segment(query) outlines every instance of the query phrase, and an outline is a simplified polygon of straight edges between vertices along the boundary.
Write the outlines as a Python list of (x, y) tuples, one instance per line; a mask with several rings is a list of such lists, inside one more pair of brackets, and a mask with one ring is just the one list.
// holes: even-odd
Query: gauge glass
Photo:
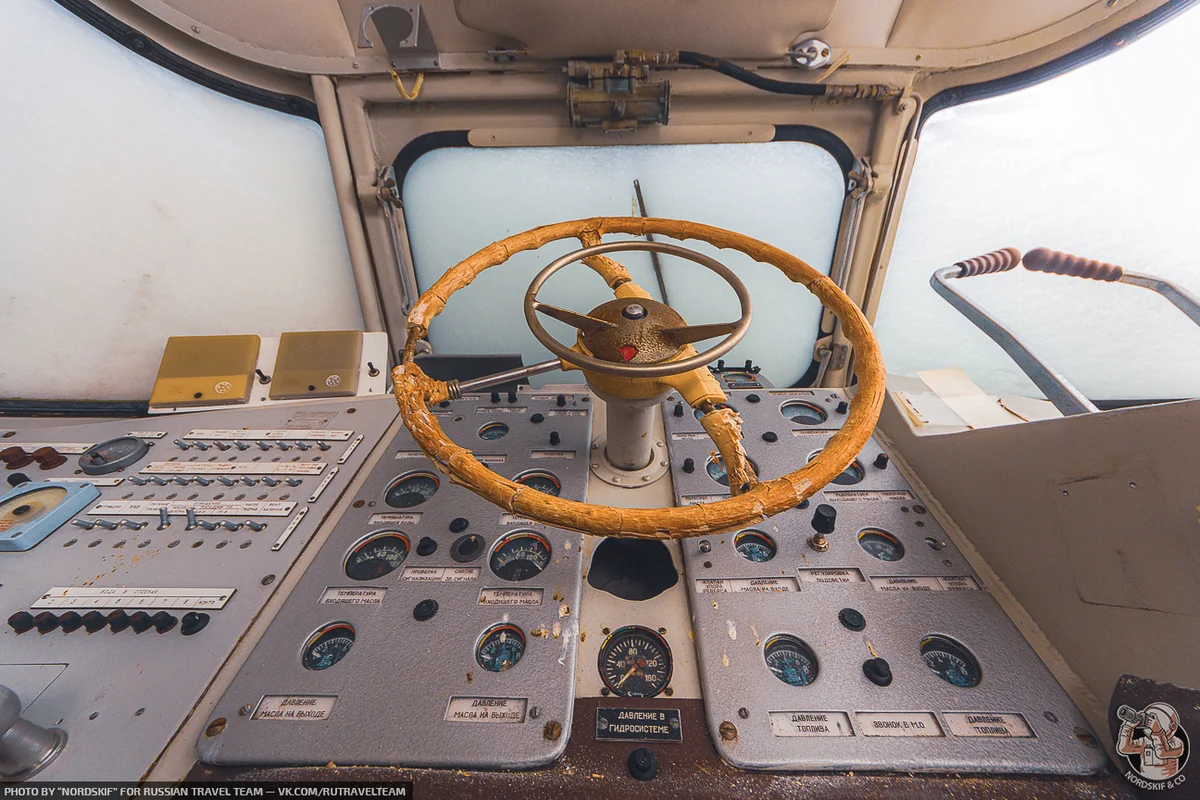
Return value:
[(504, 672), (517, 664), (524, 654), (526, 645), (525, 636), (519, 628), (510, 624), (498, 624), (485, 631), (476, 648), (476, 660), (484, 669), (494, 672)]
[(502, 422), (490, 422), (481, 427), (478, 434), (481, 439), (489, 441), (498, 440), (506, 436), (509, 432), (509, 426)]
[(720, 373), (723, 379), (727, 382), (758, 382), (759, 379), (757, 374), (752, 372), (751, 371), (727, 371)]
[[(862, 481), (865, 477), (865, 473), (859, 461), (855, 460), (844, 470), (832, 480), (832, 483), (840, 485), (853, 485)], [(819, 456), (822, 451), (818, 451), (808, 457), (810, 462)]]
[(302, 664), (305, 669), (319, 671), (327, 669), (335, 665), (349, 653), (355, 641), (355, 630), (349, 623), (339, 622), (327, 625), (311, 636), (305, 645), (302, 655)]
[(966, 647), (947, 637), (934, 635), (921, 640), (920, 652), (924, 661), (931, 671), (950, 684), (963, 688), (976, 687), (982, 680), (982, 670), (977, 660)]
[(435, 476), (429, 473), (422, 472), (408, 474), (397, 479), (386, 490), (384, 498), (387, 505), (394, 508), (411, 508), (422, 504), (434, 496), (439, 487), (439, 481)]
[[(726, 403), (714, 403), (714, 409), (730, 409), (736, 411), (734, 407)], [(706, 413), (702, 410), (698, 408), (694, 410), (694, 415), (697, 420), (700, 420)]]
[(672, 677), (673, 662), (669, 646), (663, 637), (651, 629), (639, 626), (629, 626), (617, 630), (608, 636), (601, 647), (598, 658), (598, 668), (605, 686), (615, 695), (625, 697), (655, 697), (666, 689)]
[(349, 551), (345, 559), (344, 568), (346, 575), (354, 580), (367, 581), (382, 578), (401, 566), (409, 554), (410, 546), (408, 538), (398, 531), (379, 531), (360, 541)]
[(144, 457), (149, 452), (149, 446), (142, 438), (131, 436), (123, 436), (93, 445), (79, 457), (79, 464), (84, 473), (90, 475), (104, 475), (131, 466)]
[(806, 425), (817, 425), (826, 421), (827, 413), (820, 407), (812, 403), (796, 400), (784, 402), (780, 409), (782, 414), (788, 419), (795, 423)]
[(883, 561), (892, 562), (898, 561), (904, 557), (905, 549), (902, 543), (893, 535), (883, 530), (874, 528), (866, 528), (858, 534), (858, 541), (861, 547), (870, 555)]
[[(728, 486), (729, 482), (728, 475), (725, 469), (722, 461), (717, 458), (710, 457), (706, 465), (706, 470), (710, 478), (723, 486)], [(758, 473), (757, 464), (751, 459), (747, 459), (753, 472), (757, 477)]]
[(517, 483), (551, 496), (558, 496), (561, 491), (561, 482), (552, 474), (547, 472), (535, 471), (522, 474), (515, 479)]
[(734, 546), (737, 552), (744, 558), (750, 561), (760, 563), (771, 560), (777, 552), (776, 544), (770, 536), (760, 531), (751, 529), (738, 533), (734, 538)]
[(798, 638), (785, 634), (775, 636), (768, 640), (764, 648), (764, 657), (769, 670), (781, 681), (793, 686), (807, 686), (817, 679), (819, 667), (815, 654), (809, 646)]
[(493, 550), (490, 560), (490, 568), (496, 576), (504, 580), (516, 582), (523, 581), (536, 576), (542, 572), (549, 563), (551, 552), (550, 545), (546, 538), (532, 531), (518, 531), (504, 537), (499, 540)]

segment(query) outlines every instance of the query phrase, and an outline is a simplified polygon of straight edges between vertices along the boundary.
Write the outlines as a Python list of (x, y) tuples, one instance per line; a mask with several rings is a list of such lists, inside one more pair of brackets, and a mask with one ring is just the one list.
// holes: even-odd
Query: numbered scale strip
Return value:
[(89, 587), (51, 587), (30, 607), (34, 609), (72, 608), (88, 608), (105, 609), (109, 608), (202, 609), (222, 609), (235, 592), (236, 588), (145, 588), (129, 587), (111, 588)]
[(88, 510), (87, 514), (93, 516), (159, 516), (165, 507), (169, 516), (186, 516), (189, 510), (197, 516), (229, 516), (238, 517), (257, 516), (280, 517), (288, 516), (298, 505), (294, 502), (270, 501), (162, 501), (106, 500), (98, 503)]
[(246, 463), (224, 462), (151, 462), (138, 471), (142, 474), (227, 474), (250, 475), (319, 475), (325, 470), (326, 464), (322, 463), (291, 462), (285, 463)]
[(181, 437), (186, 440), (275, 440), (303, 440), (348, 441), (353, 434), (353, 430), (300, 430), (278, 429), (273, 430), (203, 429), (194, 429)]

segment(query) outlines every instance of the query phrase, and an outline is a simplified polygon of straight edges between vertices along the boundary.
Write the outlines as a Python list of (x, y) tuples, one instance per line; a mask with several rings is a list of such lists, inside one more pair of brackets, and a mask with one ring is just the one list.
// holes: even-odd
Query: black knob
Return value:
[(863, 671), (865, 676), (873, 683), (879, 686), (886, 686), (891, 685), (893, 678), (889, 663), (884, 659), (876, 657), (871, 659), (866, 660), (863, 664)]
[(641, 781), (647, 781), (655, 778), (658, 772), (658, 766), (656, 757), (653, 751), (648, 748), (642, 747), (632, 751), (628, 758), (627, 765), (630, 776)]
[(551, 431), (550, 435), (549, 440), (551, 446), (558, 446), (561, 441), (561, 437), (557, 431)]
[(753, 371), (753, 363), (751, 359), (747, 359), (744, 364), (744, 370), (750, 372), (748, 371)]
[(32, 455), (19, 446), (11, 446), (0, 451), (0, 461), (4, 462), (10, 470), (22, 468), (31, 464), (34, 460)]
[(866, 625), (865, 617), (858, 611), (852, 608), (843, 608), (838, 615), (838, 619), (843, 626), (852, 631), (861, 631), (865, 629)]
[(693, 459), (689, 457), (685, 459), (683, 463), (682, 468), (684, 472), (690, 474), (694, 472), (695, 468), (695, 464)]
[(75, 611), (68, 611), (59, 616), (59, 624), (64, 633), (71, 633), (80, 628), (83, 624), (82, 616)]
[(34, 619), (33, 615), (26, 611), (20, 611), (11, 615), (7, 621), (9, 626), (19, 635), (32, 629), (34, 625)]
[(182, 617), (180, 626), (181, 632), (184, 636), (190, 636), (199, 632), (205, 628), (210, 621), (210, 617), (207, 613), (201, 612), (188, 612)]
[(93, 610), (83, 615), (82, 622), (86, 632), (89, 634), (93, 633), (105, 627), (108, 621), (106, 616), (101, 612)]
[(501, 397), (499, 391), (492, 391), (490, 397), (491, 403), (496, 404), (500, 402)]
[(885, 453), (880, 453), (873, 462), (873, 466), (879, 469), (884, 469), (889, 465), (890, 457)]
[(836, 413), (845, 415), (848, 411), (849, 406), (846, 401), (842, 400), (837, 405), (835, 409)]
[(767, 431), (762, 434), (762, 440), (769, 443), (774, 443), (778, 441), (778, 435), (773, 431)]
[(678, 417), (684, 417), (684, 407), (682, 401), (675, 404), (673, 411), (673, 416)]
[(556, 405), (561, 408), (561, 407), (565, 407), (567, 402), (564, 394), (558, 394), (556, 398)]
[(162, 634), (171, 631), (176, 625), (178, 621), (175, 616), (166, 611), (159, 611), (150, 618), (151, 623), (157, 633)]
[(23, 473), (15, 472), (6, 477), (10, 486), (15, 487), (22, 485), (22, 484), (30, 482), (30, 478)]
[(534, 424), (539, 424), (543, 422), (545, 418), (541, 413), (534, 413), (530, 418), (530, 422)]
[(461, 533), (468, 529), (470, 522), (466, 519), (461, 517), (457, 517), (450, 522), (449, 527), (450, 532), (455, 533)]
[(719, 359), (717, 363), (717, 370), (723, 370), (725, 367), (725, 363), (724, 359)]
[(129, 615), (123, 610), (118, 609), (113, 611), (108, 614), (107, 619), (110, 630), (114, 633), (121, 632), (130, 626), (130, 622)]
[(426, 621), (432, 618), (437, 613), (439, 606), (435, 599), (426, 599), (417, 603), (413, 610), (413, 618), (418, 621)]
[(815, 509), (811, 524), (814, 530), (822, 534), (828, 534), (833, 532), (835, 527), (837, 512), (833, 506), (826, 504), (819, 504)]
[(440, 408), (449, 408), (451, 404), (449, 401), (442, 401), (438, 404)]
[(150, 628), (152, 624), (150, 615), (144, 611), (137, 611), (129, 617), (130, 627), (138, 634), (142, 633)]
[(803, 510), (809, 508), (811, 504), (809, 499), (805, 499), (801, 501), (797, 507), (798, 509)]
[(59, 621), (56, 615), (51, 612), (41, 612), (34, 617), (34, 626), (40, 634), (45, 634), (59, 628)]
[(517, 402), (518, 396), (516, 391), (509, 391), (507, 395), (507, 399), (509, 403), (513, 403)]
[(424, 536), (419, 541), (416, 548), (417, 555), (424, 557), (431, 555), (437, 550), (438, 546), (437, 542), (430, 537)]
[(451, 558), (457, 562), (464, 563), (472, 561), (478, 557), (483, 549), (484, 541), (482, 537), (474, 534), (467, 534), (456, 540), (451, 546)]
[(755, 404), (761, 402), (761, 398), (758, 394), (752, 393), (746, 396), (746, 401), (750, 403)]

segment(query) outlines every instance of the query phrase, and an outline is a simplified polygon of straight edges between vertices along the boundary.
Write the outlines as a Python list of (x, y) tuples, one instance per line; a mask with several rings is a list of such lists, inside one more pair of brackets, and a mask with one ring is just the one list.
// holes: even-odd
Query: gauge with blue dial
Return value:
[(514, 625), (506, 623), (493, 626), (485, 631), (476, 648), (476, 659), (480, 666), (491, 672), (504, 672), (516, 665), (524, 655), (526, 642), (523, 632)]
[(312, 635), (305, 644), (302, 653), (302, 664), (305, 669), (319, 671), (327, 669), (337, 664), (348, 654), (355, 642), (355, 630), (349, 623), (337, 622), (325, 626)]
[(899, 539), (886, 531), (876, 528), (868, 528), (861, 531), (857, 537), (860, 545), (868, 554), (882, 561), (891, 562), (898, 561), (904, 557), (905, 549)]
[(945, 636), (931, 635), (922, 640), (920, 644), (920, 651), (922, 658), (929, 669), (944, 681), (961, 688), (970, 688), (979, 685), (982, 679), (982, 670), (977, 660), (965, 646)]
[(807, 401), (792, 400), (784, 403), (780, 409), (782, 414), (788, 419), (795, 423), (806, 425), (817, 425), (826, 421), (827, 414), (821, 407)]
[(820, 671), (816, 655), (806, 643), (792, 635), (782, 634), (770, 638), (766, 643), (764, 649), (764, 657), (769, 670), (778, 680), (793, 686), (807, 686), (815, 681)]
[(769, 561), (775, 556), (777, 549), (775, 542), (769, 535), (757, 530), (750, 529), (738, 533), (734, 538), (734, 548), (744, 558), (750, 561), (758, 563)]

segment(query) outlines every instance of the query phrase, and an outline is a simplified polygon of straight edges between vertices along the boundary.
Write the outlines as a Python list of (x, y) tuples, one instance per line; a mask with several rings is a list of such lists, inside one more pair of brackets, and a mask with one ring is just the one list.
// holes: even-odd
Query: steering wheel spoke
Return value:
[(599, 332), (603, 330), (616, 328), (615, 324), (604, 320), (551, 305), (534, 300), (531, 305), (534, 310), (545, 315), (567, 324), (587, 334)]
[(740, 320), (729, 322), (694, 325), (661, 329), (660, 334), (679, 346), (695, 343), (722, 336), (727, 336), (735, 332), (740, 324)]

